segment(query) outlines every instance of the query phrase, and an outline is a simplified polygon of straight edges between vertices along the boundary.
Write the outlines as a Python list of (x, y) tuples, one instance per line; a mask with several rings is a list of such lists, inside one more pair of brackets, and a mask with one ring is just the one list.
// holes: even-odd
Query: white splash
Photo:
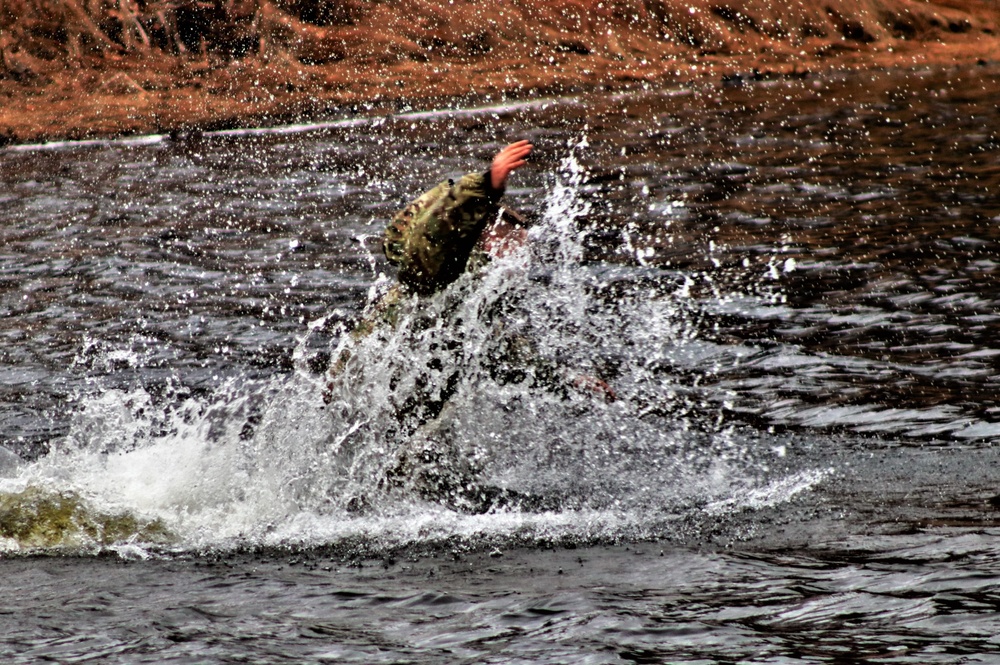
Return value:
[[(293, 373), (259, 381), (231, 377), (208, 396), (192, 397), (179, 385), (157, 397), (144, 390), (101, 389), (80, 398), (70, 432), (51, 454), (16, 471), (19, 483), (73, 491), (101, 510), (122, 510), (165, 524), (184, 548), (331, 543), (359, 537), (372, 544), (394, 546), (452, 538), (573, 538), (583, 541), (627, 536), (652, 537), (670, 517), (708, 505), (707, 514), (774, 505), (816, 485), (826, 472), (811, 472), (776, 480), (759, 475), (755, 446), (716, 424), (717, 408), (672, 376), (669, 368), (703, 355), (690, 314), (693, 306), (688, 288), (630, 287), (631, 268), (585, 265), (585, 234), (580, 223), (591, 210), (582, 193), (587, 175), (577, 155), (587, 147), (585, 138), (575, 144), (549, 194), (529, 247), (497, 261), (481, 275), (464, 277), (434, 298), (404, 301), (398, 325), (358, 339), (344, 333), (331, 352), (339, 368), (335, 375), (315, 375), (306, 368), (304, 346), (323, 321), (305, 326)], [(512, 498), (479, 515), (461, 497), (473, 484)], [(451, 484), (438, 502), (412, 477), (398, 478), (409, 465)], [(512, 340), (530, 340), (531, 363), (501, 371)], [(619, 399), (605, 403), (587, 377), (605, 376)], [(120, 556), (141, 558), (146, 551), (139, 542), (116, 545)], [(374, 301), (391, 283), (378, 279), (369, 297)], [(106, 353), (138, 362), (127, 350), (108, 349)], [(456, 486), (447, 474), (452, 473), (471, 486)]]

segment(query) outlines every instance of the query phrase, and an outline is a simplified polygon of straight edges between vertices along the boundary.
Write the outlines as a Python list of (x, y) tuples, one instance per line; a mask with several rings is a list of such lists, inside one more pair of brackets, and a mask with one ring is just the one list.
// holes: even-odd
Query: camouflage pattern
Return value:
[(486, 173), (472, 173), (464, 176), (457, 182), (450, 180), (441, 183), (415, 200), (395, 216), (385, 231), (383, 249), (388, 260), (399, 267), (399, 281), (418, 294), (427, 295), (443, 288), (458, 278), (465, 270), (470, 254), (487, 224), (499, 214), (499, 192), (491, 188)]
[(397, 326), (402, 307), (409, 294), (402, 285), (397, 284), (384, 294), (371, 306), (367, 308), (350, 334), (355, 341), (365, 338), (379, 328), (384, 326), (393, 329)]

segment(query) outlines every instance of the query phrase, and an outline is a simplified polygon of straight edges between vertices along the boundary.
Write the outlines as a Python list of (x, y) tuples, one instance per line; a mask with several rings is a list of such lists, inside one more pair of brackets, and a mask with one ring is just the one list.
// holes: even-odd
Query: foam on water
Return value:
[[(236, 376), (222, 381), (210, 395), (195, 395), (178, 385), (155, 395), (145, 389), (100, 387), (80, 396), (69, 433), (48, 456), (16, 470), (0, 489), (8, 494), (33, 490), (73, 495), (101, 514), (130, 514), (181, 549), (327, 544), (359, 540), (369, 547), (393, 547), (455, 539), (496, 541), (566, 538), (576, 541), (661, 537), (677, 522), (775, 505), (815, 486), (827, 472), (808, 472), (775, 478), (767, 463), (781, 454), (722, 424), (717, 405), (663, 369), (697, 357), (704, 372), (714, 361), (697, 338), (690, 274), (677, 284), (664, 273), (651, 286), (648, 266), (637, 281), (634, 268), (584, 267), (580, 221), (590, 210), (580, 194), (585, 172), (571, 153), (549, 190), (541, 222), (530, 232), (531, 242), (477, 275), (466, 275), (439, 295), (403, 301), (398, 324), (363, 337), (342, 334), (331, 352), (336, 371), (328, 375), (310, 371), (306, 349), (321, 320), (305, 328), (293, 372), (257, 380)], [(589, 377), (607, 376), (618, 398), (608, 403)], [(376, 280), (369, 296), (374, 302), (392, 283), (383, 277)], [(143, 556), (136, 542), (117, 543), (128, 556)], [(13, 550), (21, 544), (7, 537), (0, 546)], [(123, 349), (107, 352), (140, 363)]]

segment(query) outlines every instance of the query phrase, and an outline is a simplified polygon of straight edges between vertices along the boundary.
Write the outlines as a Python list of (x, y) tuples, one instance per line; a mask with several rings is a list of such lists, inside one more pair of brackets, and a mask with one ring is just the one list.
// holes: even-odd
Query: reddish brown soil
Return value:
[(498, 3), (462, 0), (121, 0), (0, 0), (0, 142), (20, 142), (251, 125), (330, 116), (358, 103), (431, 105), (446, 97), (468, 96), (476, 100), (506, 96), (518, 97), (583, 88), (653, 84), (758, 71), (780, 76), (847, 68), (935, 66), (1000, 60), (1000, 5), (990, 0), (521, 0)]

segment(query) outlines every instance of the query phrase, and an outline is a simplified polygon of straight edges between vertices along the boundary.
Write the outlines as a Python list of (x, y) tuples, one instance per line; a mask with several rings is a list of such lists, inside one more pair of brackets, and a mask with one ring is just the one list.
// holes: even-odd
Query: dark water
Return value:
[[(619, 663), (1000, 662), (997, 568), (997, 370), (1000, 141), (996, 67), (885, 73), (590, 95), (479, 110), (350, 119), (321, 128), (5, 150), (0, 156), (0, 335), (0, 516), (4, 603), (0, 652), (8, 662), (572, 662)], [(484, 483), (546, 498), (541, 508), (501, 507), (476, 515), (414, 493), (377, 491), (375, 481), (400, 442), (386, 414), (437, 356), (392, 334), (353, 348), (367, 370), (342, 382), (324, 408), (325, 368), (383, 270), (376, 237), (399, 204), (442, 177), (480, 168), (499, 145), (524, 136), (537, 143), (533, 165), (517, 175), (509, 200), (539, 219), (531, 251), (454, 290), (472, 307), (449, 322), (468, 348), (485, 348), (494, 330), (477, 312), (499, 297), (518, 296), (521, 326), (547, 359), (609, 381), (621, 398), (612, 403), (491, 381), (473, 352), (449, 410), (448, 440), (481, 463)], [(41, 544), (74, 557), (21, 558)]]

